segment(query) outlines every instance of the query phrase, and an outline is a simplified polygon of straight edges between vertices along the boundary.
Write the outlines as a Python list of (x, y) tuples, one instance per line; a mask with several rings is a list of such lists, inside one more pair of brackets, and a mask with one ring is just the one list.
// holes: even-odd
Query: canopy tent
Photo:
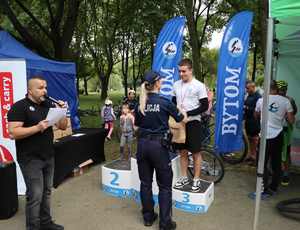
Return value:
[[(298, 92), (300, 84), (299, 70), (300, 64), (300, 1), (294, 0), (272, 0), (269, 5), (270, 11), (270, 16), (275, 19), (275, 29), (274, 38), (276, 38), (279, 43), (275, 46), (274, 44), (274, 52), (278, 52), (278, 57), (275, 63), (277, 64), (273, 67), (277, 70), (276, 71), (273, 77), (275, 79), (279, 79), (284, 80), (288, 82), (288, 95), (294, 98), (296, 102), (298, 108), (300, 108), (300, 100), (297, 100)], [(293, 134), (294, 139), (300, 139), (300, 113), (297, 113), (295, 128)]]
[[(265, 92), (263, 101), (262, 124), (261, 136), (257, 177), (255, 215), (253, 229), (256, 230), (258, 226), (258, 220), (260, 207), (262, 183), (263, 168), (265, 157), (266, 134), (268, 115), (268, 98), (270, 82), (271, 79), (282, 79), (288, 82), (289, 85), (288, 90), (288, 95), (292, 96), (295, 100), (299, 109), (299, 100), (297, 100), (297, 89), (300, 85), (300, 78), (297, 76), (299, 71), (300, 61), (300, 2), (297, 0), (269, 0), (269, 14), (267, 36), (266, 63), (265, 66), (265, 79), (264, 84)], [(294, 134), (294, 139), (300, 139), (300, 125), (299, 112), (296, 121)]]
[(67, 101), (70, 108), (71, 121), (73, 130), (80, 128), (79, 120), (77, 114), (78, 101), (76, 87), (76, 73), (75, 64), (70, 62), (60, 62), (47, 59), (40, 56), (34, 53), (13, 38), (10, 34), (5, 31), (0, 31), (0, 59), (21, 58), (26, 60), (27, 78), (28, 79), (35, 75), (40, 75), (44, 77), (47, 82), (48, 92), (49, 96), (62, 100)]

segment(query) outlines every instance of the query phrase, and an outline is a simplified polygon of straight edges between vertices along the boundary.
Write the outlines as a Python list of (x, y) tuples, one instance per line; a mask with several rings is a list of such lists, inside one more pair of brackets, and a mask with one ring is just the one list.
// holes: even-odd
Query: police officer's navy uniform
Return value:
[(169, 229), (168, 227), (171, 223), (172, 189), (172, 180), (173, 174), (167, 146), (164, 143), (164, 135), (169, 131), (168, 120), (170, 115), (178, 122), (183, 120), (184, 116), (180, 113), (172, 102), (156, 93), (148, 93), (148, 96), (145, 108), (145, 115), (143, 115), (136, 106), (135, 113), (135, 125), (139, 127), (138, 132), (137, 159), (139, 175), (141, 183), (141, 200), (143, 208), (142, 210), (144, 221), (152, 222), (156, 217), (154, 210), (154, 204), (152, 190), (152, 181), (154, 169), (156, 172), (156, 177), (159, 190), (159, 198), (158, 196), (160, 211), (160, 229)]

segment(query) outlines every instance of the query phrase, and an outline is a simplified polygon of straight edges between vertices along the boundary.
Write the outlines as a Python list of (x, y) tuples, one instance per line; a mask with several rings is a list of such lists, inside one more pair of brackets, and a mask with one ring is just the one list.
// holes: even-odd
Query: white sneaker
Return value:
[(197, 179), (193, 179), (192, 192), (197, 192), (201, 190), (201, 181), (198, 177)]
[(189, 184), (189, 180), (188, 177), (180, 177), (176, 183), (175, 182), (174, 188), (179, 189), (177, 188), (181, 188), (188, 184)]

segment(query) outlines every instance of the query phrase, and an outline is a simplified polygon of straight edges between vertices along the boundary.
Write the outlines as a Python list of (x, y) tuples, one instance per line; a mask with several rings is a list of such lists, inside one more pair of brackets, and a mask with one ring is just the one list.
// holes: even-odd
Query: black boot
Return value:
[(167, 224), (168, 225), (162, 226), (161, 225), (159, 229), (162, 230), (172, 230), (176, 229), (176, 222), (172, 220), (170, 220), (172, 221)]

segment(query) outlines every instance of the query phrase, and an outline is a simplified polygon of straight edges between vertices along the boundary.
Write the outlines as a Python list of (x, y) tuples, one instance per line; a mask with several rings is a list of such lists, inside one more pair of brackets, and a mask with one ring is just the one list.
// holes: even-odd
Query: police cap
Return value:
[(151, 70), (151, 71), (146, 72), (144, 76), (144, 81), (148, 83), (152, 84), (156, 81), (162, 78), (162, 76), (160, 76), (158, 72), (154, 71)]

